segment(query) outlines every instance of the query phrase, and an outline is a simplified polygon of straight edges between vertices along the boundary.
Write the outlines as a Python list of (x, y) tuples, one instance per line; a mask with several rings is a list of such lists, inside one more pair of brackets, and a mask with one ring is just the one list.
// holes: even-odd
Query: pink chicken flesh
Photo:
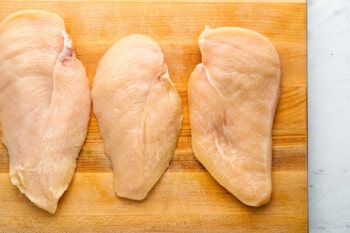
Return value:
[(84, 67), (74, 54), (72, 40), (66, 32), (63, 20), (55, 14), (43, 11), (29, 10), (15, 13), (9, 16), (0, 23), (0, 114), (3, 137), (3, 142), (7, 148), (10, 160), (10, 172), (11, 182), (34, 203), (41, 208), (51, 213), (56, 211), (58, 201), (69, 185), (74, 173), (77, 159), (87, 133), (91, 101), (88, 81)]
[(206, 28), (199, 37), (199, 45), (202, 55), (202, 63), (197, 65), (190, 77), (188, 88), (190, 119), (192, 138), (192, 147), (196, 157), (217, 181), (241, 201), (250, 206), (260, 206), (269, 202), (272, 188), (271, 179), (272, 128), (275, 112), (279, 97), (280, 83), (280, 65), (278, 55), (272, 44), (262, 35), (246, 29), (230, 27), (225, 27), (214, 29)]
[(118, 196), (136, 200), (141, 200), (145, 198), (150, 190), (161, 177), (173, 157), (182, 123), (182, 102), (169, 76), (160, 47), (153, 39), (144, 35), (130, 35), (120, 40), (111, 47), (102, 58), (98, 66), (92, 89), (93, 109), (97, 119), (105, 147), (105, 152), (112, 162), (114, 177), (114, 190)]

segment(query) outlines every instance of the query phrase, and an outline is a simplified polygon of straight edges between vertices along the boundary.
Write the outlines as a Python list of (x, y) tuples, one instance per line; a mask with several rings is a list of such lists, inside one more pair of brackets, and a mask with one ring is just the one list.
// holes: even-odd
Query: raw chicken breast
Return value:
[(214, 29), (206, 28), (199, 37), (199, 45), (202, 55), (202, 63), (197, 65), (190, 78), (188, 87), (190, 119), (192, 138), (192, 147), (196, 157), (219, 183), (244, 203), (250, 206), (260, 206), (269, 202), (271, 193), (271, 134), (276, 107), (279, 98), (280, 80), (280, 65), (278, 55), (272, 44), (263, 36), (255, 32), (246, 29), (230, 27), (225, 27)]
[(161, 177), (173, 157), (182, 123), (182, 102), (168, 74), (167, 67), (163, 59), (163, 55), (159, 46), (153, 39), (144, 35), (131, 35), (120, 40), (109, 49), (101, 60), (98, 66), (92, 89), (93, 109), (99, 124), (100, 131), (105, 144), (105, 153), (111, 159), (114, 175), (114, 190), (118, 196), (136, 200), (141, 200), (145, 198), (150, 190)]
[(0, 114), (3, 137), (2, 140), (8, 150), (10, 161), (10, 172), (11, 182), (15, 185), (36, 205), (51, 213), (56, 211), (58, 201), (68, 186), (74, 173), (77, 158), (86, 136), (90, 112), (91, 101), (88, 81), (84, 67), (74, 54), (72, 40), (66, 32), (63, 20), (55, 14), (43, 11), (28, 10), (15, 13), (3, 20), (0, 26)]

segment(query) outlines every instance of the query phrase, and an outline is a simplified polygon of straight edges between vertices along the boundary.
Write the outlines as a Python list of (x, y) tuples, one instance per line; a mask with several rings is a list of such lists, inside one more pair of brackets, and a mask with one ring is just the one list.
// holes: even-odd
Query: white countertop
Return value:
[(310, 232), (350, 232), (350, 0), (308, 0), (308, 119), (308, 127), (309, 149), (308, 154), (309, 178), (309, 226)]

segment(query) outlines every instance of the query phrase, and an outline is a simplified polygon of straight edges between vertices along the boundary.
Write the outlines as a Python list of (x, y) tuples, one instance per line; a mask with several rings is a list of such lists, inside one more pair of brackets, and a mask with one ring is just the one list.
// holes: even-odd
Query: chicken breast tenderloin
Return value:
[(188, 87), (190, 119), (192, 138), (192, 147), (196, 157), (219, 183), (244, 203), (250, 206), (260, 206), (269, 202), (271, 194), (271, 177), (272, 127), (280, 90), (280, 64), (277, 52), (269, 40), (260, 34), (246, 29), (230, 27), (212, 29), (206, 28), (199, 37), (199, 45), (202, 55), (202, 63), (197, 65), (190, 77)]
[(169, 76), (160, 47), (153, 39), (144, 35), (131, 35), (123, 38), (112, 46), (105, 54), (99, 63), (93, 85), (92, 93), (93, 107), (104, 143), (106, 155), (111, 159), (114, 175), (114, 189), (118, 196), (136, 200), (143, 200), (162, 175), (173, 157), (182, 123), (182, 102)]
[(51, 213), (56, 211), (58, 201), (69, 185), (75, 171), (76, 161), (86, 136), (90, 114), (91, 101), (89, 85), (84, 66), (76, 57), (73, 48), (72, 40), (66, 32), (63, 20), (55, 14), (43, 11), (31, 10), (16, 12), (4, 19), (0, 25), (0, 114), (3, 138), (3, 142), (7, 148), (10, 160), (10, 171), (11, 182), (35, 204), (41, 208)]

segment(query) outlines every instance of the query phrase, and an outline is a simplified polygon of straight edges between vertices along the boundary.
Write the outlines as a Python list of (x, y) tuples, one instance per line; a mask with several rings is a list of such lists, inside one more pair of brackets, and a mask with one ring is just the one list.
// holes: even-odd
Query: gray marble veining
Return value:
[(309, 228), (311, 233), (336, 232), (350, 232), (350, 0), (308, 0), (308, 121), (309, 149), (308, 153), (309, 177)]

